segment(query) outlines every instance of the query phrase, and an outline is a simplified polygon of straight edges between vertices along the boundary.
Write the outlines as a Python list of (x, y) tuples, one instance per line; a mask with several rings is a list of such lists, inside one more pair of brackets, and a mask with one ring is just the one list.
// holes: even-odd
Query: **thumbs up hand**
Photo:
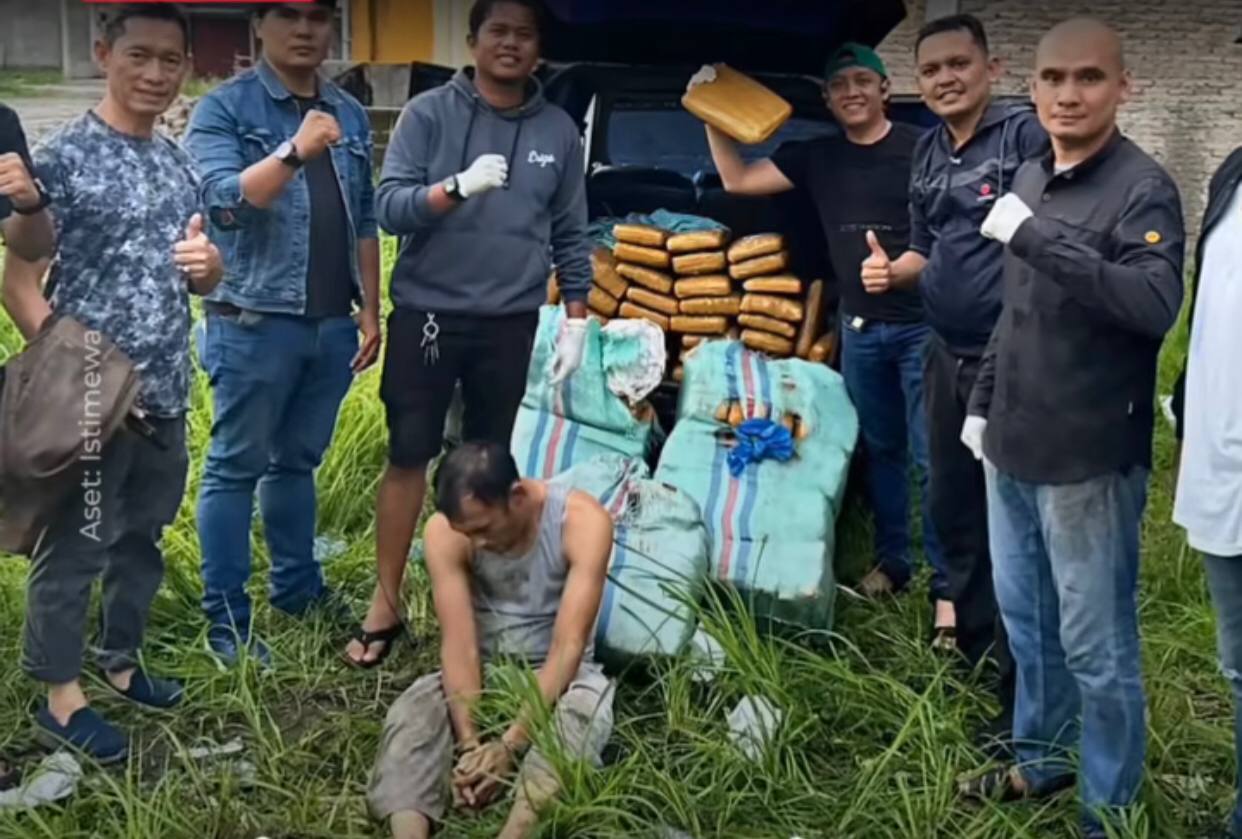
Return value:
[(874, 231), (868, 230), (865, 237), (870, 250), (870, 255), (862, 262), (861, 271), (861, 276), (864, 288), (869, 294), (882, 294), (888, 292), (893, 286), (894, 280), (891, 260), (881, 245)]
[(174, 262), (186, 277), (192, 292), (200, 294), (210, 293), (224, 273), (219, 250), (209, 240), (204, 230), (204, 221), (201, 213), (195, 213), (188, 222), (183, 240), (174, 245)]

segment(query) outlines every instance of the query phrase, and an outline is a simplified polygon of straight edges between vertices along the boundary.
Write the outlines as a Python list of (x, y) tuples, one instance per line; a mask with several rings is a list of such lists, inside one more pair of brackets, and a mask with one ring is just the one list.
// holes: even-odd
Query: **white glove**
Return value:
[(502, 154), (487, 154), (479, 157), (464, 171), (457, 175), (458, 189), (463, 198), (473, 197), (504, 185), (508, 176), (508, 163)]
[(714, 82), (717, 77), (717, 73), (716, 68), (712, 65), (703, 65), (689, 80), (687, 86), (687, 92), (699, 85)]
[(554, 385), (560, 384), (576, 371), (582, 363), (588, 321), (584, 318), (569, 318), (564, 321), (556, 346), (550, 381)]
[(971, 451), (977, 461), (983, 461), (983, 441), (988, 420), (982, 417), (969, 415), (965, 420), (960, 437), (961, 442)]
[(1010, 192), (1001, 197), (995, 204), (981, 227), (981, 233), (984, 237), (1002, 242), (1007, 245), (1023, 223), (1033, 216), (1032, 210), (1014, 193)]

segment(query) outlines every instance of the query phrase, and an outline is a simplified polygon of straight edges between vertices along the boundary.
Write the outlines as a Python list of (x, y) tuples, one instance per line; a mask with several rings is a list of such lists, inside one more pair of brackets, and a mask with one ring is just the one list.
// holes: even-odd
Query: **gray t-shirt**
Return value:
[(53, 308), (108, 336), (135, 364), (142, 383), (140, 405), (154, 416), (173, 417), (188, 411), (191, 370), (189, 347), (190, 314), (187, 279), (174, 262), (174, 246), (183, 239), (190, 216), (199, 211), (198, 180), (189, 157), (175, 142), (161, 134), (145, 139), (118, 132), (90, 111), (62, 126), (35, 149), (34, 162), (54, 203), (53, 213), (59, 245), (50, 276)]

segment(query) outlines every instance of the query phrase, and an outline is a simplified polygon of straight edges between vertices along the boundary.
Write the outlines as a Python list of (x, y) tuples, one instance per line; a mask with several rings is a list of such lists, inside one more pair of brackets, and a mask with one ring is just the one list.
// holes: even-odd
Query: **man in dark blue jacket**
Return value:
[(958, 438), (984, 349), (1001, 310), (1002, 246), (979, 236), (980, 226), (998, 197), (1006, 192), (1023, 160), (1047, 149), (1048, 139), (1029, 106), (992, 103), (989, 90), (1002, 71), (998, 60), (990, 55), (982, 23), (968, 14), (933, 20), (918, 35), (915, 66), (922, 97), (944, 123), (924, 136), (915, 151), (910, 196), (912, 227), (910, 250), (894, 261), (873, 256), (863, 263), (863, 280), (875, 294), (893, 287), (919, 286), (931, 333), (923, 385), (929, 421), (931, 512), (943, 546), (949, 591), (955, 605), (956, 645), (972, 664), (991, 652), (1001, 665), (1000, 697), (1003, 711), (997, 727), (1004, 732), (1012, 706), (1012, 669), (997, 615), (988, 545), (984, 472)]

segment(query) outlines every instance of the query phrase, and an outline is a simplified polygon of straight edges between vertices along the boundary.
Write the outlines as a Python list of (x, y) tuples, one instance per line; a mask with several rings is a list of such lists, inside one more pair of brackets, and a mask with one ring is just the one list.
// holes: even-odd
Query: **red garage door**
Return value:
[(195, 15), (192, 20), (191, 37), (195, 75), (225, 78), (232, 75), (237, 55), (249, 56), (251, 49), (249, 18), (208, 15)]

